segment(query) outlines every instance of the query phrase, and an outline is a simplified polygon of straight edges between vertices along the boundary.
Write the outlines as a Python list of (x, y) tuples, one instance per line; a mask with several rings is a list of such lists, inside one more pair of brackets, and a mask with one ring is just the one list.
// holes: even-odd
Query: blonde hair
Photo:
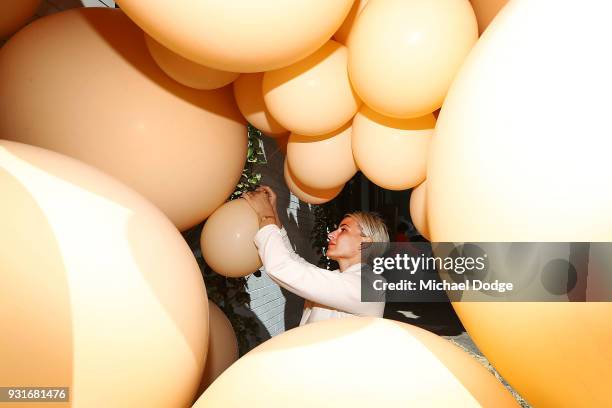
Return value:
[(374, 257), (381, 256), (385, 253), (389, 246), (389, 241), (390, 241), (387, 227), (383, 219), (378, 214), (370, 212), (356, 211), (345, 215), (345, 217), (352, 217), (357, 223), (361, 230), (362, 236), (370, 238), (374, 243), (384, 243), (387, 245), (377, 245), (373, 248), (367, 244), (366, 245), (362, 244), (362, 250), (367, 249), (366, 259), (370, 259)]

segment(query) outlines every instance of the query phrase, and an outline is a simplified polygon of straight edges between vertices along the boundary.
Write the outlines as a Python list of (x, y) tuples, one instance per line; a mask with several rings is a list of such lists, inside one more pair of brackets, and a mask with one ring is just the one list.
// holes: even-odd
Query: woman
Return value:
[(339, 263), (339, 270), (330, 271), (311, 264), (296, 254), (291, 247), (286, 233), (280, 222), (276, 209), (276, 195), (268, 186), (263, 186), (252, 192), (242, 195), (258, 215), (260, 228), (255, 237), (255, 243), (266, 272), (276, 283), (306, 300), (300, 325), (328, 319), (355, 315), (383, 317), (385, 302), (361, 302), (361, 258), (362, 244), (369, 242), (389, 242), (387, 229), (381, 218), (371, 213), (355, 212), (344, 217), (337, 229), (328, 235), (329, 241), (326, 255)]

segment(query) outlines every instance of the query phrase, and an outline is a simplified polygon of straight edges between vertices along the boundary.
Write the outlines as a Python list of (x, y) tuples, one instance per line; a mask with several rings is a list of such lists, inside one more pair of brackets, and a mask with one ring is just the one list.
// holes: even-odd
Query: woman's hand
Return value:
[(260, 191), (246, 192), (242, 196), (253, 209), (259, 217), (260, 228), (266, 225), (276, 223), (276, 216), (275, 211), (271, 204), (270, 200), (266, 192), (262, 190), (258, 190)]

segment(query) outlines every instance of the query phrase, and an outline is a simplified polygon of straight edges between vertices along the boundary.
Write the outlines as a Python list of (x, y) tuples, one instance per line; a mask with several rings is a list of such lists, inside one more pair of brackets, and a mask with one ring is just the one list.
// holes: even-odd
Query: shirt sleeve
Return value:
[(323, 305), (352, 314), (361, 315), (367, 315), (371, 314), (372, 305), (361, 302), (361, 283), (359, 274), (345, 274), (316, 267), (301, 258), (296, 260), (294, 251), (283, 242), (282, 230), (271, 224), (260, 229), (255, 236), (255, 243), (266, 272), (273, 280), (286, 289), (304, 298)]

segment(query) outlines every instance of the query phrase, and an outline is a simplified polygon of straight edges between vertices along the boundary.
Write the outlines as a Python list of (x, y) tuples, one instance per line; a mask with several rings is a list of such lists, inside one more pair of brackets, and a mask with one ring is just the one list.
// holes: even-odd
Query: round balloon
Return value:
[(204, 366), (208, 339), (208, 317), (206, 292), (200, 270), (192, 252), (174, 226), (160, 211), (140, 195), (100, 171), (68, 157), (40, 148), (9, 141), (0, 141), (0, 226), (0, 262), (2, 273), (0, 320), (0, 358), (2, 362), (0, 384), (19, 384), (23, 387), (69, 387), (69, 399), (72, 406), (90, 407), (103, 405), (117, 407), (169, 407), (188, 406), (196, 392)]
[(246, 160), (247, 138), (245, 124), (235, 104), (230, 87), (212, 91), (199, 91), (178, 84), (159, 69), (147, 50), (142, 32), (120, 10), (103, 8), (80, 8), (58, 13), (35, 21), (12, 38), (0, 51), (0, 99), (12, 102), (0, 104), (0, 133), (6, 138), (51, 149), (91, 164), (116, 177), (152, 201), (182, 230), (198, 224), (229, 197), (238, 182)]
[(323, 204), (332, 200), (342, 191), (344, 184), (334, 188), (328, 189), (317, 189), (306, 186), (293, 176), (287, 164), (287, 160), (285, 160), (284, 167), (284, 176), (285, 182), (290, 191), (299, 199), (304, 202), (315, 205)]
[(265, 73), (263, 81), (263, 92), (265, 104), (272, 115), (282, 126), (293, 132), (308, 136), (322, 135), (337, 130), (352, 119), (358, 110), (361, 103), (351, 86), (347, 71), (347, 64), (348, 52), (346, 47), (336, 41), (330, 40), (324, 46), (308, 57), (290, 66)]
[[(214, 382), (195, 404), (193, 408), (212, 407), (243, 407), (247, 405), (276, 408), (291, 406), (297, 408), (333, 406), (339, 408), (361, 408), (378, 406), (391, 408), (412, 406), (427, 407), (459, 406), (466, 407), (494, 406), (499, 407), (517, 407), (516, 402), (500, 382), (473, 358), (448, 341), (429, 332), (407, 324), (385, 319), (352, 317), (318, 322), (290, 330), (268, 340), (237, 361)], [(241, 385), (241, 392), (236, 392), (236, 385)]]
[(355, 0), (355, 1), (348, 15), (340, 27), (336, 32), (333, 37), (337, 41), (341, 43), (346, 45), (352, 29), (355, 22), (361, 12), (368, 2), (368, 0)]
[(239, 109), (248, 122), (268, 136), (272, 137), (276, 137), (288, 135), (288, 130), (278, 123), (266, 108), (262, 92), (262, 84), (264, 73), (253, 73), (249, 74), (242, 74), (233, 84), (234, 95)]
[(349, 44), (349, 72), (352, 83), (363, 102), (376, 111), (387, 116), (403, 118), (411, 118), (423, 116), (439, 108), (456, 73), (478, 37), (478, 28), (474, 13), (468, 0), (388, 0), (371, 2), (360, 15), (351, 33)]
[(219, 207), (207, 220), (202, 231), (200, 242), (203, 256), (209, 266), (217, 273), (227, 277), (240, 277), (248, 275), (256, 271), (262, 266), (254, 240), (255, 235), (259, 229), (259, 223), (258, 216), (244, 199), (235, 199)]
[(197, 396), (201, 395), (208, 386), (232, 364), (238, 359), (239, 355), (238, 344), (235, 333), (230, 321), (223, 312), (216, 304), (209, 300), (208, 304), (209, 316), (209, 333), (208, 350), (204, 372)]
[(254, 2), (250, 0), (214, 1), (186, 0), (182, 1), (164, 0), (155, 0), (144, 2), (140, 0), (118, 0), (118, 4), (142, 29), (166, 47), (186, 58), (200, 64), (225, 71), (251, 73), (271, 70), (292, 64), (317, 50), (328, 40), (340, 26), (351, 8), (353, 0), (293, 0), (289, 1), (261, 0)]
[(287, 160), (293, 176), (302, 183), (312, 188), (327, 190), (336, 188), (344, 184), (354, 176), (358, 170), (353, 157), (351, 145), (351, 127), (347, 125), (338, 131), (325, 135), (313, 137), (291, 133), (287, 148)]
[(353, 154), (358, 167), (369, 180), (381, 187), (391, 190), (402, 190), (411, 188), (423, 182), (426, 176), (427, 155), (431, 137), (435, 126), (435, 119), (432, 114), (412, 119), (400, 119), (385, 117), (364, 106), (353, 120), (352, 133), (352, 144)]
[(192, 88), (204, 90), (210, 90), (220, 88), (231, 83), (238, 78), (239, 73), (216, 70), (193, 62), (171, 51), (160, 44), (152, 38), (145, 34), (145, 38), (147, 46), (151, 55), (160, 68), (168, 75), (179, 83)]
[(479, 33), (482, 34), (500, 10), (504, 7), (508, 0), (470, 0), (474, 11), (478, 21)]
[(413, 189), (410, 196), (410, 204), (409, 204), (411, 220), (414, 226), (421, 235), (430, 241), (429, 227), (428, 226), (426, 202), (426, 180), (421, 184)]
[[(612, 30), (604, 3), (585, 8), (564, 2), (512, 0), (489, 26), (455, 80), (442, 109), (430, 150), (427, 199), (430, 232), (433, 240), (447, 242), (514, 242), (525, 241), (548, 242), (612, 242), (612, 189), (605, 187), (612, 184), (612, 163), (609, 158), (612, 128), (607, 106), (612, 89), (612, 61), (605, 52)], [(478, 346), (505, 379), (534, 406), (611, 406), (612, 354), (609, 344), (612, 337), (612, 302), (562, 303), (558, 302), (484, 303), (454, 304), (465, 327)], [(546, 21), (546, 30), (542, 31), (542, 21)]]
[(11, 35), (28, 22), (29, 19), (33, 17), (40, 4), (40, 0), (11, 0), (7, 1), (3, 1), (0, 5), (0, 39)]

